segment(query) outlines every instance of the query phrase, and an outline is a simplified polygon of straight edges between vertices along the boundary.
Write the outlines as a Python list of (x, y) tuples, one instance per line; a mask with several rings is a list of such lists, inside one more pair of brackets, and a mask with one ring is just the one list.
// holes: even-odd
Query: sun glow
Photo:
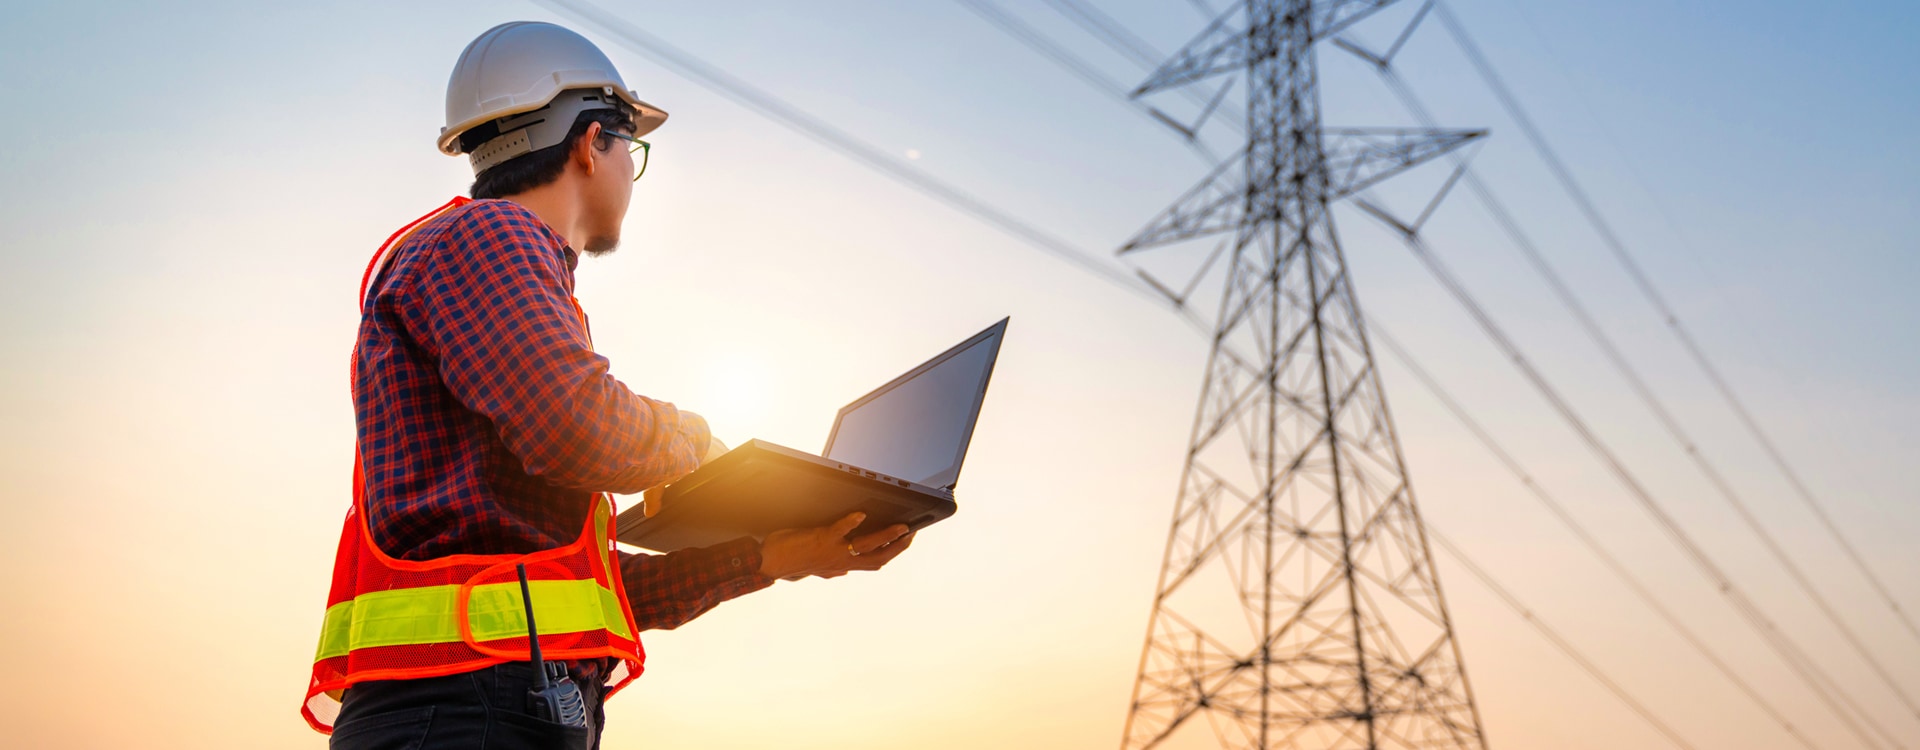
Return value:
[(754, 430), (763, 426), (769, 401), (770, 381), (765, 364), (753, 357), (741, 355), (729, 355), (714, 359), (705, 369), (701, 383), (688, 407), (706, 417), (716, 436), (731, 446), (751, 437)]

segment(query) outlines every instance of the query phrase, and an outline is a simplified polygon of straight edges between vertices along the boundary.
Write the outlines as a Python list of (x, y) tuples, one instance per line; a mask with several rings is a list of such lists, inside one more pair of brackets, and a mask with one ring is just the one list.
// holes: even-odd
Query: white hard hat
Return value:
[[(461, 55), (447, 86), (446, 125), (441, 130), (437, 145), (444, 154), (460, 155), (462, 134), (478, 126), (515, 115), (534, 113), (552, 106), (553, 111), (500, 123), (500, 134), (472, 150), (475, 172), (525, 153), (561, 143), (580, 111), (630, 107), (635, 124), (635, 137), (649, 133), (665, 121), (667, 113), (639, 99), (626, 85), (608, 58), (588, 40), (573, 31), (545, 22), (511, 22), (491, 28), (468, 45)], [(564, 92), (579, 90), (580, 96), (559, 97)]]

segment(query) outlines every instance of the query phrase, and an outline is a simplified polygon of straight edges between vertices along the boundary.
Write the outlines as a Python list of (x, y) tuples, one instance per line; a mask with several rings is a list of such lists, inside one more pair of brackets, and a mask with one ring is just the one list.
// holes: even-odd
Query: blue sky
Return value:
[[(466, 187), (466, 165), (433, 151), (447, 73), (468, 39), (508, 19), (571, 20), (533, 2), (47, 5), (15, 9), (0, 34), (0, 330), (0, 499), (15, 517), (0, 537), (11, 570), (0, 594), (27, 616), (0, 626), (7, 661), (52, 682), (0, 686), (2, 736), (83, 746), (321, 746), (294, 716), (343, 502), (352, 427), (344, 372), (355, 320), (349, 297), (365, 258), (389, 231)], [(638, 390), (714, 416), (720, 436), (813, 447), (841, 403), (1005, 314), (1014, 320), (969, 466), (962, 510), (883, 575), (776, 587), (652, 640), (654, 670), (615, 711), (615, 747), (880, 746), (934, 735), (956, 743), (1108, 747), (1118, 734), (1205, 349), (1176, 318), (784, 129), (583, 26), (637, 90), (670, 111), (617, 255), (583, 265), (580, 294), (616, 372)], [(1689, 327), (1909, 610), (1920, 608), (1919, 511), (1906, 471), (1920, 441), (1917, 170), (1920, 165), (1920, 10), (1903, 3), (1565, 3), (1457, 0), (1455, 11)], [(1208, 168), (1170, 134), (950, 2), (754, 4), (607, 3), (608, 10), (904, 160), (1102, 259)], [(1429, 23), (1404, 50), (1402, 72), (1443, 124), (1492, 130), (1473, 162), (1743, 496), (1828, 591), (1910, 693), (1920, 693), (1920, 647), (1860, 582), (1632, 286), (1440, 27)], [(1384, 361), (1385, 384), (1425, 513), (1700, 747), (1792, 745), (1581, 551), (1394, 360)], [(1637, 571), (1826, 745), (1854, 742), (1741, 626), (1404, 249), (1345, 207), (1336, 212), (1362, 304)], [(1690, 531), (1895, 734), (1920, 732), (1725, 508), (1471, 199), (1454, 193), (1429, 225), (1433, 246)], [(1458, 630), (1495, 743), (1563, 747), (1654, 746), (1658, 739), (1442, 558)], [(1372, 73), (1333, 50), (1321, 54), (1328, 124), (1410, 124)], [(1187, 2), (1096, 3), (1164, 52), (1205, 24)], [(996, 3), (1129, 85), (1143, 74), (1037, 2)], [(191, 696), (213, 684), (189, 652), (221, 654), (249, 690), (230, 728), (202, 716)], [(1379, 192), (1403, 211), (1442, 175), (1424, 169)], [(1378, 44), (1412, 7), (1405, 2), (1355, 33)], [(103, 701), (126, 706), (125, 721), (99, 721)], [(1178, 268), (1179, 250), (1144, 263)], [(101, 695), (87, 707), (48, 697)]]

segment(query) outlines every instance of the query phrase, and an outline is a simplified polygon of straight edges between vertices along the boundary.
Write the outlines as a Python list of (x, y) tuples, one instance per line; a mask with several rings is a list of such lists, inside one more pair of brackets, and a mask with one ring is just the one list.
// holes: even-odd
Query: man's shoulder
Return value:
[(401, 249), (402, 254), (427, 256), (440, 259), (429, 263), (436, 266), (449, 262), (459, 265), (495, 258), (502, 254), (528, 254), (560, 260), (564, 254), (564, 242), (539, 216), (520, 204), (508, 200), (489, 199), (468, 202), (451, 210), (422, 226), (409, 243), (414, 247)]
[(531, 233), (535, 239), (550, 242), (557, 238), (549, 227), (532, 211), (513, 201), (497, 199), (486, 199), (469, 202), (450, 211), (433, 222), (443, 239), (464, 242), (479, 242), (498, 241), (503, 234), (518, 236)]

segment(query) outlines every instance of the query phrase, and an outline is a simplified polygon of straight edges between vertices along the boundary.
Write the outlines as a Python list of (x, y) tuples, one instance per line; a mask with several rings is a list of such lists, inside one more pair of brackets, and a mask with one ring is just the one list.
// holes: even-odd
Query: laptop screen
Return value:
[(840, 410), (823, 455), (827, 458), (929, 486), (951, 489), (956, 483), (1008, 320), (1004, 320)]

